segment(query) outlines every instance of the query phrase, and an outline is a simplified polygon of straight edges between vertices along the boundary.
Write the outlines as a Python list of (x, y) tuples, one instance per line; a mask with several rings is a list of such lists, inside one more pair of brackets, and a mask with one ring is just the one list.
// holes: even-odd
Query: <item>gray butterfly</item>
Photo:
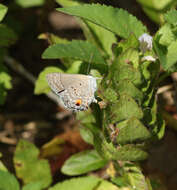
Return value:
[(96, 78), (93, 77), (88, 75), (78, 74), (73, 74), (53, 73), (49, 73), (51, 74), (47, 74), (46, 78), (49, 85), (52, 90), (53, 91), (60, 97), (63, 103), (66, 108), (75, 111), (80, 111), (87, 110), (89, 106), (92, 102), (98, 102), (95, 98), (94, 94), (97, 89), (97, 87)]

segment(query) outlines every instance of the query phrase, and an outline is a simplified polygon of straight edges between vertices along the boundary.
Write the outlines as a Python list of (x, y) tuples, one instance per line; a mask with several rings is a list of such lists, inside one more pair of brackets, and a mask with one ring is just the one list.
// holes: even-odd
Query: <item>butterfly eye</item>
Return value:
[(81, 99), (77, 99), (75, 104), (76, 106), (80, 106), (82, 102)]

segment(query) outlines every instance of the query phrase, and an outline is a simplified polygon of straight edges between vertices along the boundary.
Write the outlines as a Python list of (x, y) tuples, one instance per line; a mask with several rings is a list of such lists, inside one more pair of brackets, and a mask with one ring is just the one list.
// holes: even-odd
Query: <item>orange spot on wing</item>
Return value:
[(80, 106), (82, 102), (81, 99), (77, 99), (75, 105)]

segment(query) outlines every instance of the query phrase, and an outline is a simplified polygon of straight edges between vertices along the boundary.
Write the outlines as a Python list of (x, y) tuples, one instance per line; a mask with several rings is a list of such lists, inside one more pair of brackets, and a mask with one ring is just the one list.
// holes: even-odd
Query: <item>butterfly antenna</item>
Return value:
[(88, 75), (90, 71), (91, 59), (92, 61), (93, 55), (95, 53), (92, 53), (90, 57), (89, 63), (87, 69), (87, 73), (86, 74)]

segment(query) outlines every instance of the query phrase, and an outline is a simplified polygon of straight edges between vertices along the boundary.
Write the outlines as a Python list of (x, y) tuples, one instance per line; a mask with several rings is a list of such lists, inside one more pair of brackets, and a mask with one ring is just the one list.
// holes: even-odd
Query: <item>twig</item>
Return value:
[(3, 131), (5, 132), (1, 132), (0, 135), (0, 142), (13, 145), (16, 145), (17, 141), (17, 140), (18, 139), (14, 138), (7, 137), (8, 133), (7, 131)]
[[(28, 72), (25, 68), (14, 59), (8, 56), (7, 55), (4, 59), (6, 64), (13, 70), (20, 74), (34, 85), (35, 85), (36, 79), (32, 74)], [(50, 92), (47, 94), (46, 95), (47, 97), (53, 101), (58, 104), (60, 104), (60, 100), (59, 99), (54, 93)]]
[(165, 92), (173, 88), (173, 85), (166, 85), (161, 87), (157, 90), (157, 94), (160, 94)]
[(0, 140), (1, 143), (9, 144), (14, 145), (18, 144), (17, 143), (17, 139), (15, 139), (7, 137), (2, 137)]
[(35, 84), (36, 78), (30, 73), (20, 64), (15, 60), (12, 58), (8, 56), (7, 55), (4, 59), (6, 64), (12, 69), (23, 76), (23, 77), (27, 79), (33, 84)]

